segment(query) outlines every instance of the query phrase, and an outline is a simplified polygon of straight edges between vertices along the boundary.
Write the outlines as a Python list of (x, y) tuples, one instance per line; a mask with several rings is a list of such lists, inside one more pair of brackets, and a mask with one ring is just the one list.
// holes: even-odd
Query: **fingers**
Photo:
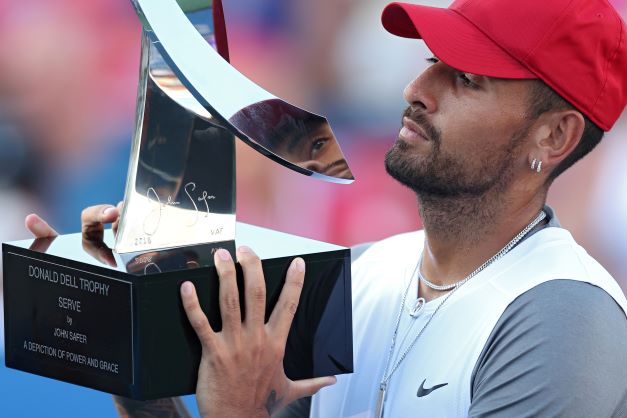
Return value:
[(297, 309), (302, 288), (304, 281), (305, 264), (303, 258), (295, 258), (292, 262), (289, 268), (286, 276), (286, 280), (277, 303), (273, 311), (268, 324), (280, 341), (286, 341), (292, 321)]
[(47, 222), (42, 219), (42, 218), (35, 214), (29, 214), (25, 219), (25, 227), (37, 238), (43, 238), (56, 237), (58, 234), (53, 228), (49, 226)]
[(190, 323), (197, 335), (204, 349), (211, 347), (214, 341), (215, 334), (210, 325), (206, 316), (202, 310), (199, 303), (194, 285), (190, 282), (185, 282), (181, 285), (180, 292), (182, 301), (185, 312)]
[(245, 290), (245, 300), (246, 314), (245, 325), (263, 325), (265, 317), (266, 289), (261, 262), (259, 258), (249, 247), (243, 246), (238, 248), (238, 260), (243, 270)]
[(117, 231), (118, 229), (121, 216), (123, 207), (123, 201), (120, 201), (116, 207), (118, 211), (119, 215), (112, 225), (112, 230), (115, 236), (116, 234), (117, 236)]
[(223, 326), (223, 331), (226, 330), (230, 334), (241, 329), (241, 318), (239, 296), (236, 279), (236, 272), (234, 263), (230, 254), (226, 249), (218, 249), (214, 255), (214, 260), (219, 278), (219, 298), (220, 308)]
[(300, 380), (292, 382), (292, 386), (290, 396), (291, 399), (298, 399), (304, 397), (312, 396), (318, 392), (322, 388), (335, 384), (337, 380), (335, 376), (329, 376), (323, 377)]
[(89, 207), (83, 210), (81, 214), (82, 233), (87, 236), (101, 235), (104, 229), (104, 224), (111, 223), (115, 221), (119, 216), (119, 209), (111, 205), (104, 204)]

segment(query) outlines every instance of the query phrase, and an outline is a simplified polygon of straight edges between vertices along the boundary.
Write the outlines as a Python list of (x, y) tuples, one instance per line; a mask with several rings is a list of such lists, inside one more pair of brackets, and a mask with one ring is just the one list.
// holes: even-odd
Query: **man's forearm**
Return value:
[(138, 401), (114, 395), (113, 399), (120, 418), (192, 418), (184, 404), (180, 398), (166, 398), (149, 401)]

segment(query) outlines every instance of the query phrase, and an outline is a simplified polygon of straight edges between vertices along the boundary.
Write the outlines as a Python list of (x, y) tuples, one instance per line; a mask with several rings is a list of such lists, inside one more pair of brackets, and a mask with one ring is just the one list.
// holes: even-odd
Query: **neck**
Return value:
[(443, 250), (458, 247), (467, 248), (481, 242), (484, 236), (489, 235), (495, 228), (494, 220), (499, 214), (499, 205), (486, 205), (481, 198), (473, 197), (443, 198), (431, 196), (427, 197), (419, 197), (420, 213), (429, 242)]
[[(545, 195), (538, 195), (523, 202), (505, 198), (503, 193), (497, 193), (493, 196), (443, 198), (419, 196), (420, 210), (426, 234), (421, 273), (431, 282), (438, 285), (447, 285), (455, 283), (463, 279), (492, 256), (498, 252), (535, 218), (543, 207)], [(428, 300), (441, 296), (442, 292), (435, 291), (420, 283), (419, 294)]]

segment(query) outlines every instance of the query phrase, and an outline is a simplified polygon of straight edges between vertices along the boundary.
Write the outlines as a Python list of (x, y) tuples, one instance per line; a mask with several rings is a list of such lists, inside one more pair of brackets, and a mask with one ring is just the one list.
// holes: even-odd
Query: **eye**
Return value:
[(311, 147), (311, 159), (315, 159), (318, 153), (324, 146), (328, 140), (327, 138), (319, 138), (315, 140), (314, 140)]
[(426, 61), (431, 64), (435, 64), (439, 62), (440, 60), (434, 56), (433, 57), (427, 58)]
[(478, 86), (475, 82), (474, 83), (468, 75), (470, 73), (466, 73), (460, 72), (457, 76), (461, 81), (464, 86), (472, 88), (477, 88)]

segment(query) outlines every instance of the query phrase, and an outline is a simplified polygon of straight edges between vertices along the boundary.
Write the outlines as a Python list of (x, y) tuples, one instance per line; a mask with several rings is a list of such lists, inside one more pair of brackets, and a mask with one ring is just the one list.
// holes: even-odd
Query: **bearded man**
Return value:
[[(456, 0), (448, 9), (393, 3), (383, 11), (383, 26), (397, 36), (423, 39), (433, 52), (430, 66), (406, 86), (404, 97), (407, 102), (398, 139), (384, 160), (389, 174), (416, 193), (425, 230), (390, 237), (369, 247), (353, 264), (354, 374), (339, 376), (336, 384), (320, 391), (310, 403), (292, 403), (283, 413), (288, 414), (302, 407), (313, 417), (517, 417), (521, 416), (627, 417), (627, 301), (614, 279), (561, 228), (553, 210), (544, 203), (553, 180), (594, 148), (619, 117), (627, 101), (627, 26), (606, 0)], [(200, 308), (191, 282), (182, 284), (181, 294), (187, 314), (203, 345), (197, 397), (202, 416), (267, 416), (294, 400), (335, 382), (332, 377), (292, 383), (282, 371), (282, 355), (291, 316), (297, 303), (305, 265), (297, 259), (290, 268), (282, 298), (268, 323), (247, 321), (241, 325), (233, 263), (228, 253), (217, 251), (215, 262), (220, 275), (222, 312), (228, 326), (214, 334)], [(264, 284), (259, 259), (247, 247), (237, 252), (245, 274), (247, 312), (250, 306), (262, 313), (259, 301)], [(116, 209), (94, 208), (84, 219), (87, 231), (115, 218)]]

